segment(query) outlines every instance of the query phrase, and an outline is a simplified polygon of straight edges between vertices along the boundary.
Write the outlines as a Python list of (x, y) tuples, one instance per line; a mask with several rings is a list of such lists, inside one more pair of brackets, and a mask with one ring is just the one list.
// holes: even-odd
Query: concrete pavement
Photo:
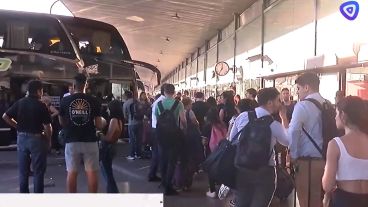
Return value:
[[(117, 156), (113, 164), (114, 173), (119, 189), (121, 193), (161, 193), (163, 190), (158, 187), (159, 183), (152, 183), (147, 181), (147, 176), (149, 169), (149, 160), (137, 160), (131, 161), (126, 159), (127, 151), (127, 144), (119, 143)], [(222, 201), (218, 199), (208, 198), (205, 194), (208, 189), (207, 186), (207, 177), (205, 173), (201, 173), (196, 175), (195, 175), (192, 188), (187, 192), (181, 192), (178, 196), (166, 197), (164, 199), (164, 206), (173, 207), (186, 207), (190, 206), (197, 207), (226, 207), (230, 198)], [(17, 155), (16, 151), (3, 151), (0, 151), (0, 193), (15, 193), (19, 192), (18, 181), (18, 176)], [(45, 193), (66, 193), (66, 178), (65, 163), (63, 155), (58, 156), (49, 154), (47, 170), (45, 178)], [(78, 178), (78, 192), (83, 193), (87, 193), (87, 187), (85, 174), (81, 172)], [(105, 192), (105, 183), (100, 175), (99, 190), (101, 193)], [(30, 177), (30, 191), (33, 191), (32, 177)], [(277, 201), (273, 206), (280, 206)], [(288, 206), (287, 203), (281, 206)]]

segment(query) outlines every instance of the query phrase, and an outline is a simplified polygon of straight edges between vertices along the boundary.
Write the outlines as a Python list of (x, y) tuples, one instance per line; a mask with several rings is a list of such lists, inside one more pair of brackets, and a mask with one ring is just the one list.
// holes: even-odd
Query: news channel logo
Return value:
[(340, 5), (340, 11), (343, 16), (347, 19), (351, 21), (355, 20), (357, 17), (359, 13), (359, 3), (356, 1), (348, 1)]

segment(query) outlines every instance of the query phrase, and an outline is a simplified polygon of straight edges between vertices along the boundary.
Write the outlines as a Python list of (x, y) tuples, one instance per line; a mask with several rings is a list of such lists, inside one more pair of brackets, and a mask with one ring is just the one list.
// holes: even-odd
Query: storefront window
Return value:
[(183, 82), (184, 80), (185, 82), (185, 66), (184, 68), (180, 68), (179, 71), (179, 83)]
[[(235, 46), (234, 35), (231, 35), (230, 37), (226, 39), (222, 42), (220, 42), (218, 46), (219, 48), (219, 61), (226, 61), (233, 57), (234, 55), (234, 48)], [(233, 67), (231, 66), (235, 63), (231, 63), (230, 67)]]
[(304, 69), (304, 60), (314, 56), (315, 32), (314, 20), (315, 18), (315, 4), (314, 0), (286, 0), (280, 2), (265, 13), (264, 53), (263, 75), (267, 75), (281, 73), (303, 69)]
[[(234, 48), (235, 46), (234, 35), (232, 35), (220, 43), (219, 42), (218, 48), (219, 46), (219, 58), (218, 62), (224, 61), (225, 62), (229, 65), (230, 68), (233, 68), (234, 62)], [(229, 83), (229, 84), (234, 81), (234, 75), (233, 70), (230, 69), (228, 73), (224, 76), (221, 76), (220, 75), (218, 84), (220, 84), (225, 83), (223, 84)]]
[(346, 76), (346, 82), (347, 80), (346, 87), (346, 95), (358, 96), (364, 99), (368, 100), (368, 68), (366, 67), (358, 67), (360, 68), (355, 68), (347, 69)]
[(213, 66), (214, 67), (207, 68), (206, 71), (206, 85), (208, 86), (212, 85), (216, 85), (217, 80), (215, 79), (217, 78), (214, 70), (215, 67)]
[[(197, 72), (197, 61), (199, 61), (199, 58), (198, 58), (194, 60), (191, 65), (190, 72), (189, 74), (191, 75), (195, 75)], [(201, 68), (201, 65), (204, 65), (200, 62), (199, 65), (198, 71), (202, 71), (203, 70), (203, 66)]]
[(252, 73), (257, 73), (261, 68), (250, 68), (250, 64), (260, 60), (261, 59), (255, 60), (250, 57), (252, 57), (261, 54), (262, 34), (262, 22), (261, 17), (257, 18), (257, 19), (241, 28), (237, 31), (236, 42), (237, 42), (236, 49), (236, 66), (238, 67), (242, 66), (244, 71), (243, 72), (245, 76), (249, 79)]
[(251, 58), (258, 55), (262, 53), (261, 47), (262, 43), (262, 20), (260, 16), (253, 21), (237, 30), (236, 41), (237, 42), (236, 49), (236, 58), (235, 56), (236, 67), (241, 69), (237, 75), (240, 75), (240, 77), (235, 77), (242, 83), (237, 85), (237, 93), (239, 93), (242, 98), (245, 96), (245, 90), (252, 87), (259, 88), (260, 83), (258, 80), (258, 84), (255, 84), (260, 71), (262, 70), (261, 65), (261, 60), (255, 60)]
[(282, 89), (285, 88), (289, 89), (292, 100), (297, 101), (298, 98), (297, 93), (295, 82), (295, 81), (298, 76), (297, 75), (291, 76), (276, 78), (275, 81), (275, 86), (281, 94)]
[(207, 67), (211, 67), (215, 66), (215, 65), (217, 62), (217, 46), (216, 46), (214, 47), (213, 47), (207, 51)]
[[(197, 74), (198, 80), (198, 85), (205, 85), (205, 79), (204, 74), (205, 74), (204, 70), (205, 64), (205, 54), (201, 56), (198, 59), (198, 76)], [(196, 73), (193, 73), (193, 75), (194, 77)]]
[(330, 102), (334, 104), (335, 102), (335, 95), (337, 90), (338, 92), (339, 88), (339, 84), (338, 73), (327, 73), (325, 74), (321, 74), (320, 79), (320, 86), (319, 90), (321, 95), (326, 99), (330, 101)]
[(265, 88), (274, 87), (274, 80), (270, 80), (266, 79), (264, 81), (264, 86)]
[(215, 85), (216, 83), (216, 76), (214, 76), (214, 69), (215, 65), (217, 62), (217, 46), (216, 46), (207, 51), (207, 61), (206, 78), (206, 85)]

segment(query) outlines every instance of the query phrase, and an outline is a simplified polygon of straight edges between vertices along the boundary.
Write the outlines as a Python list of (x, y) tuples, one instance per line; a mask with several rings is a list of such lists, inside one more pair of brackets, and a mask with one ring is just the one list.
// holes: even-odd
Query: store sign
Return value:
[(0, 71), (7, 71), (10, 67), (12, 62), (11, 59), (7, 58), (0, 58)]
[(305, 65), (305, 69), (313, 69), (318, 68), (335, 65), (337, 64), (337, 62), (335, 54), (326, 54), (322, 55), (316, 56), (306, 59)]

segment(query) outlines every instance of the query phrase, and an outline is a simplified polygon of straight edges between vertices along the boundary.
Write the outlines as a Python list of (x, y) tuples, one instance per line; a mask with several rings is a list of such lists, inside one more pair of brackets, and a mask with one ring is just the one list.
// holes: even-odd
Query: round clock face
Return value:
[(229, 65), (225, 62), (220, 62), (218, 63), (217, 63), (215, 67), (215, 71), (218, 76), (225, 76), (229, 71)]

